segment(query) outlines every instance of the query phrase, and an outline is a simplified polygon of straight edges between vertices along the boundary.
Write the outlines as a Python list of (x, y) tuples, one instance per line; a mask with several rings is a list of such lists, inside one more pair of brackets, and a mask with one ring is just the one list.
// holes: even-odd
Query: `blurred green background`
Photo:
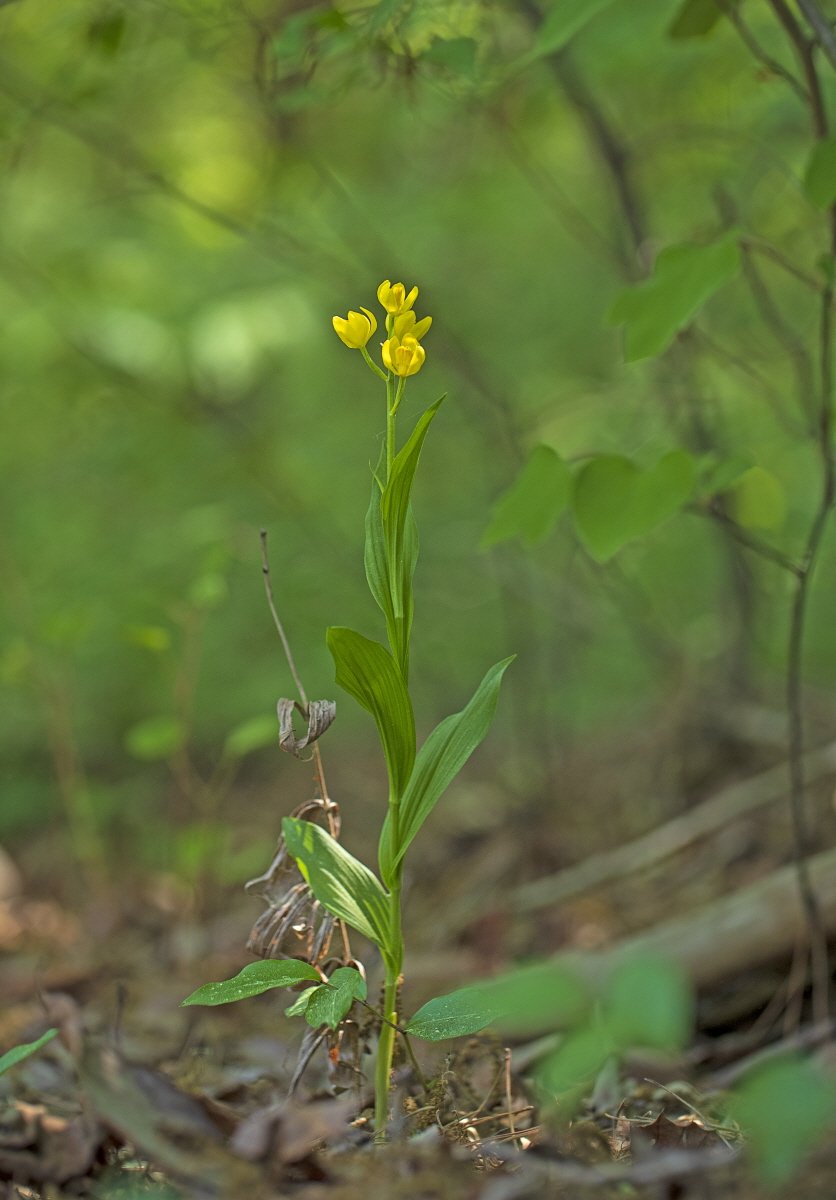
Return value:
[[(771, 481), (747, 522), (769, 544), (796, 553), (817, 498), (816, 458), (802, 418), (814, 353), (818, 256), (826, 249), (826, 224), (801, 187), (812, 143), (804, 108), (777, 71), (757, 62), (710, 2), (687, 5), (697, 35), (682, 37), (682, 0), (557, 1), (551, 16), (525, 0), (380, 0), (379, 4), (216, 0), (8, 0), (0, 9), (0, 326), (2, 643), (0, 647), (0, 840), (50, 892), (79, 896), (98, 871), (125, 882), (158, 871), (194, 879), (208, 860), (221, 883), (237, 884), (266, 866), (281, 817), (308, 794), (309, 769), (280, 754), (271, 725), (277, 697), (294, 693), (263, 595), (258, 529), (268, 529), (276, 597), (310, 696), (337, 699), (339, 717), (322, 746), (350, 846), (369, 849), (384, 806), (383, 777), (370, 718), (336, 688), (323, 630), (337, 622), (379, 637), (383, 629), (362, 575), (363, 519), (385, 419), (379, 384), (331, 330), (331, 315), (369, 306), (382, 278), (419, 285), (418, 315), (433, 314), (425, 367), (406, 390), (405, 425), (445, 390), (449, 394), (425, 449), (414, 500), (421, 536), (413, 662), (420, 732), (463, 704), (489, 664), (516, 652), (493, 732), (449, 797), (436, 829), (464, 839), (524, 812), (533, 842), (539, 827), (557, 832), (518, 866), (518, 876), (549, 868), (672, 816), (747, 758), (726, 718), (747, 703), (780, 708), (789, 588), (780, 571), (750, 555), (700, 512), (681, 512), (601, 565), (588, 555), (566, 515), (540, 545), (478, 546), (493, 505), (539, 442), (573, 462), (609, 450), (648, 466), (674, 447), (717, 458), (744, 451)], [(750, 241), (741, 270), (659, 358), (625, 365), (621, 331), (605, 321), (615, 295), (647, 274), (659, 249), (676, 242), (708, 243), (734, 225)], [(808, 635), (808, 677), (826, 724), (836, 677), (833, 541), (826, 543)], [(768, 5), (745, 6), (765, 55), (792, 65)], [(576, 32), (551, 55), (537, 30), (560, 9), (577, 13)], [(239, 738), (240, 766), (233, 789), (229, 733), (253, 719)]]

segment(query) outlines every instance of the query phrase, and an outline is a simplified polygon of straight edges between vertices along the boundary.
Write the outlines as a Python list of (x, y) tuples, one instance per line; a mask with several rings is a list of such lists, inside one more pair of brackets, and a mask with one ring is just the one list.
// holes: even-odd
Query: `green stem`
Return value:
[(376, 374), (384, 381), (388, 381), (388, 376), (371, 358), (365, 345), (360, 347), (362, 355), (367, 364), (372, 370)]
[(396, 1033), (394, 1026), (398, 1024), (397, 994), (403, 959), (403, 946), (401, 928), (401, 901), (402, 879), (399, 867), (390, 892), (390, 935), (394, 953), (385, 955), (385, 973), (383, 1015), (387, 1023), (382, 1023), (379, 1041), (375, 1077), (375, 1141), (384, 1142), (388, 1119), (390, 1080)]
[(395, 455), (396, 433), (396, 412), (394, 386), (394, 377), (390, 374), (386, 378), (387, 394), (387, 483), (391, 473)]

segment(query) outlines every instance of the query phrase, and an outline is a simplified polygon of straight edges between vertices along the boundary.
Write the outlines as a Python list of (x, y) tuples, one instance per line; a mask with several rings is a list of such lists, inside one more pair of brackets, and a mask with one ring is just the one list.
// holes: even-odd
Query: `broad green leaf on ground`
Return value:
[(270, 744), (278, 743), (278, 724), (275, 714), (268, 713), (253, 717), (234, 728), (227, 737), (224, 749), (225, 756), (229, 758), (239, 758)]
[(314, 993), (319, 990), (318, 987), (309, 987), (302, 991), (298, 996), (294, 1003), (285, 1009), (285, 1016), (291, 1017), (305, 1014), (309, 1002)]
[(408, 641), (412, 616), (412, 580), (417, 554), (417, 540), (414, 529), (410, 530), (410, 498), (415, 475), (423, 446), (429, 427), (445, 397), (442, 396), (422, 414), (409, 438), (394, 460), (387, 481), (380, 498), (380, 508), (396, 641), (391, 648), (405, 682), (408, 678), (409, 652)]
[(381, 948), (388, 947), (389, 931), (389, 914), (388, 897), (376, 876), (317, 824), (294, 818), (284, 818), (283, 832), (288, 849), (317, 899), (333, 915), (345, 921)]
[(490, 1025), (500, 1013), (482, 990), (470, 987), (430, 1000), (411, 1018), (405, 1028), (408, 1033), (426, 1041), (436, 1041), (476, 1033)]
[(711, 32), (720, 20), (723, 13), (716, 0), (684, 0), (668, 31), (669, 37), (676, 40), (704, 36)]
[(236, 976), (229, 980), (203, 985), (182, 1002), (181, 1007), (195, 1004), (211, 1006), (228, 1003), (260, 994), (272, 988), (290, 986), (307, 979), (320, 980), (319, 972), (308, 964), (296, 959), (281, 960), (266, 960), (249, 964)]
[(662, 457), (654, 467), (642, 470), (629, 460), (618, 455), (602, 455), (587, 462), (575, 476), (572, 500), (574, 519), (580, 535), (593, 557), (602, 562), (608, 560), (627, 542), (650, 531), (683, 506), (693, 492), (696, 474), (693, 459), (683, 450), (674, 450)]
[(473, 38), (467, 37), (444, 39), (436, 36), (427, 50), (420, 55), (420, 61), (443, 67), (456, 74), (471, 78), (475, 77), (476, 65), (477, 43)]
[(760, 466), (754, 466), (739, 477), (730, 491), (734, 519), (745, 528), (779, 532), (783, 527), (786, 515), (786, 498), (783, 485), (772, 473)]
[(181, 722), (173, 716), (160, 715), (146, 719), (131, 728), (126, 735), (125, 744), (130, 754), (137, 758), (148, 761), (162, 760), (169, 757), (182, 747), (186, 736), (185, 729)]
[(327, 632), (327, 643), (336, 664), (336, 682), (374, 716), (383, 747), (392, 788), (398, 798), (402, 795), (412, 771), (415, 759), (415, 727), (411, 701), (400, 671), (391, 654), (381, 645), (346, 627), (330, 627)]
[(696, 490), (700, 496), (707, 497), (721, 493), (728, 489), (747, 471), (754, 465), (752, 456), (744, 451), (717, 460), (716, 456), (707, 456), (700, 464), (700, 477)]
[(559, 51), (599, 12), (610, 4), (612, 0), (555, 0), (539, 29), (534, 47), (527, 57), (533, 59)]
[(809, 157), (804, 176), (804, 191), (811, 203), (818, 208), (824, 209), (830, 206), (836, 199), (836, 136), (831, 136), (816, 142)]
[(306, 1020), (311, 1027), (316, 1028), (324, 1024), (335, 1030), (348, 1013), (356, 999), (366, 1000), (367, 991), (365, 981), (360, 973), (354, 968), (338, 968), (330, 977), (327, 985), (323, 985), (316, 989), (308, 1001), (305, 1012)]
[(492, 519), (481, 540), (482, 547), (486, 548), (513, 537), (520, 537), (527, 545), (533, 545), (545, 538), (568, 503), (571, 486), (571, 476), (568, 466), (550, 446), (539, 445), (534, 450), (514, 483), (496, 502)]
[(501, 1031), (515, 1035), (570, 1028), (584, 1019), (590, 1008), (591, 998), (588, 988), (578, 976), (559, 962), (545, 961), (517, 968), (493, 979), (478, 985), (500, 1014), (496, 1021)]
[(540, 1087), (552, 1096), (557, 1097), (590, 1083), (613, 1051), (613, 1047), (606, 1029), (596, 1024), (591, 1024), (567, 1035), (555, 1051), (542, 1061), (536, 1072), (536, 1080)]
[(514, 658), (510, 657), (497, 664), (488, 671), (468, 705), (460, 712), (444, 719), (429, 736), (418, 754), (410, 780), (401, 800), (398, 825), (398, 847), (392, 852), (390, 819), (388, 814), (380, 838), (380, 866), (384, 879), (388, 879), (443, 792), (486, 735), (494, 716), (503, 672)]
[(34, 1042), (19, 1045), (13, 1048), (0, 1057), (0, 1075), (38, 1051), (58, 1034), (58, 1030), (54, 1028), (49, 1030)]
[(836, 1119), (836, 1085), (808, 1060), (792, 1057), (763, 1066), (747, 1075), (732, 1094), (729, 1104), (730, 1114), (748, 1137), (750, 1150), (757, 1172), (769, 1183), (776, 1184), (787, 1181), (824, 1132)]
[(650, 1048), (672, 1053), (683, 1048), (690, 1033), (693, 1019), (691, 992), (686, 977), (676, 965), (654, 957), (636, 956), (617, 968), (608, 984), (603, 1009), (604, 1019), (614, 1045), (620, 1050)]
[(658, 355), (667, 348), (677, 333), (688, 325), (705, 302), (737, 272), (740, 260), (737, 230), (731, 230), (716, 242), (708, 246), (685, 244), (671, 246), (660, 252), (651, 278), (620, 292), (608, 313), (609, 324), (625, 324), (625, 356), (628, 363)]

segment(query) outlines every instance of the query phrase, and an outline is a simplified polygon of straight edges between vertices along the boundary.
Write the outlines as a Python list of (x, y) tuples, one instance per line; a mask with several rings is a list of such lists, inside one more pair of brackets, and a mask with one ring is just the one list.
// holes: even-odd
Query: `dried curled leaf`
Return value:
[[(336, 713), (336, 703), (329, 701), (310, 701), (306, 711), (298, 702), (282, 697), (278, 702), (277, 709), (280, 729), (279, 740), (280, 747), (286, 752), (299, 757), (300, 751), (320, 738), (332, 724)], [(307, 730), (303, 738), (297, 738), (294, 732), (292, 721), (294, 708), (307, 720)]]
[[(279, 841), (274, 859), (265, 874), (248, 882), (245, 887), (248, 892), (262, 896), (268, 906), (254, 924), (246, 948), (261, 958), (278, 959), (290, 954), (295, 957), (302, 956), (311, 964), (320, 964), (328, 953), (336, 919), (316, 900), (289, 853), (283, 837)], [(330, 800), (315, 799), (306, 802), (294, 811), (293, 817), (315, 821), (317, 817), (325, 817), (331, 835), (338, 838), (340, 827), (339, 807)]]

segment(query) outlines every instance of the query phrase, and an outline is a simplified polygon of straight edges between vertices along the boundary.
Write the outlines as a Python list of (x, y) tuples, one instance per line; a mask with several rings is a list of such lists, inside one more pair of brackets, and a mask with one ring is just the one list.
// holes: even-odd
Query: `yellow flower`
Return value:
[(332, 318), (333, 327), (342, 341), (351, 348), (363, 348), (377, 328), (377, 322), (373, 314), (364, 308), (359, 312), (349, 311), (347, 319), (336, 316)]
[(425, 351), (413, 336), (405, 336), (402, 340), (394, 336), (383, 343), (382, 348), (382, 355), (383, 361), (387, 368), (399, 376), (404, 377), (417, 373), (425, 361)]
[(397, 315), (412, 308), (418, 295), (418, 288), (414, 286), (407, 296), (404, 285), (400, 283), (392, 285), (390, 281), (386, 280), (379, 287), (377, 293), (378, 299), (384, 309), (391, 315)]
[(402, 340), (406, 336), (414, 337), (419, 342), (429, 329), (432, 323), (432, 317), (426, 317), (417, 322), (413, 311), (408, 310), (395, 318), (393, 332), (396, 337)]

